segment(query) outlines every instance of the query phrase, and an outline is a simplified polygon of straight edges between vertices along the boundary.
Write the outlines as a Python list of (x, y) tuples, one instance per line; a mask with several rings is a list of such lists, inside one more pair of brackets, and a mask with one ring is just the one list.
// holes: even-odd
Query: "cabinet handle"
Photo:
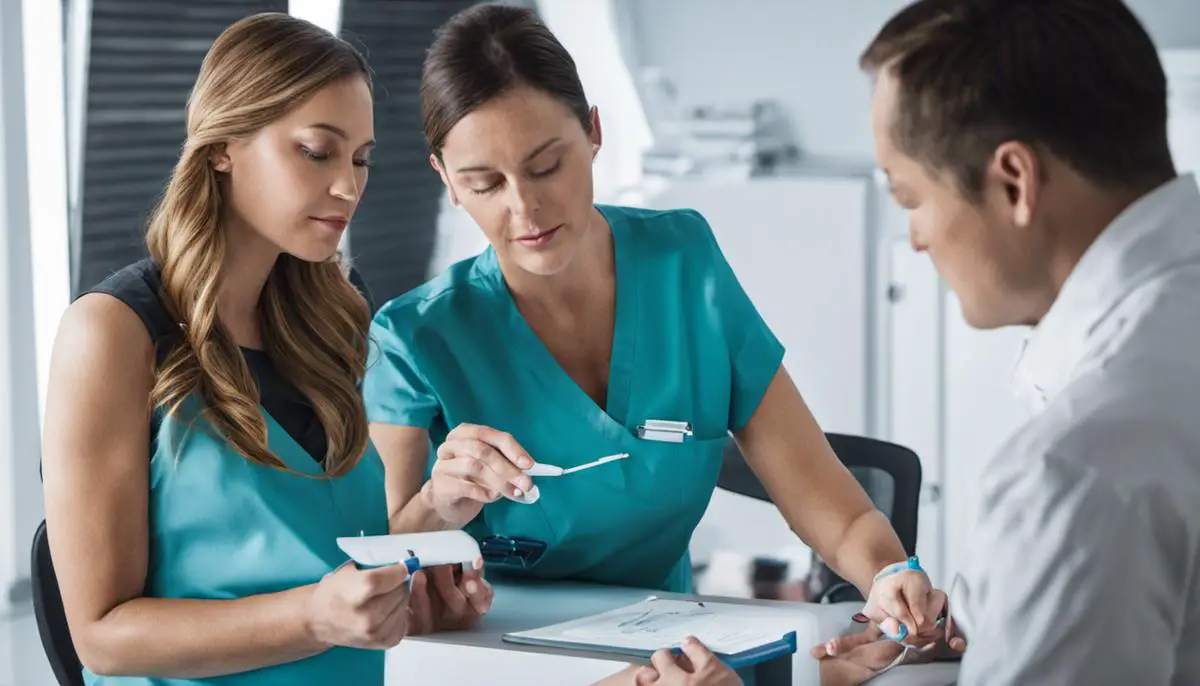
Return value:
[(941, 489), (939, 484), (930, 484), (922, 487), (922, 500), (930, 504), (934, 504), (940, 502), (941, 496)]

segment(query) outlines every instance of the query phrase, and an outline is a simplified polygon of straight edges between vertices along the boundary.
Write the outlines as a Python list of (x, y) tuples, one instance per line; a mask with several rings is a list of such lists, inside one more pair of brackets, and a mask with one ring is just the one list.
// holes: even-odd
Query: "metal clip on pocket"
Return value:
[(681, 443), (693, 436), (693, 432), (691, 424), (687, 422), (660, 420), (647, 420), (637, 428), (638, 438), (644, 440)]

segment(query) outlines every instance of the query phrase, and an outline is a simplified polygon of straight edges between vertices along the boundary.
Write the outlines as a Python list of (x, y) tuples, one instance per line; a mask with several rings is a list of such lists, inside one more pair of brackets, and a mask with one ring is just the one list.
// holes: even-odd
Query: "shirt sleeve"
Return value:
[(416, 348), (412, 341), (400, 334), (407, 326), (390, 315), (386, 306), (375, 317), (371, 325), (368, 363), (363, 385), (363, 394), (367, 417), (370, 422), (423, 428), (428, 429), (440, 410), (440, 402), (420, 370)]
[(785, 348), (770, 329), (745, 291), (723, 253), (708, 222), (697, 212), (688, 209), (688, 214), (702, 225), (702, 231), (711, 263), (712, 285), (710, 296), (715, 315), (720, 323), (720, 329), (728, 346), (732, 371), (730, 407), (728, 429), (734, 432), (741, 430), (755, 413), (766, 391), (782, 364)]
[(1188, 533), (1169, 496), (1149, 484), (1136, 489), (1118, 488), (1088, 465), (1126, 463), (1155, 448), (1154, 439), (1146, 440), (1148, 427), (1085, 427), (1073, 433), (1088, 434), (1088, 440), (1057, 446), (1033, 463), (1021, 455), (998, 456), (1035, 466), (985, 486), (975, 548), (984, 559), (971, 561), (979, 573), (972, 581), (978, 595), (965, 624), (968, 646), (961, 665), (961, 683), (1000, 686), (1028, 684), (1169, 684), (1177, 642), (1175, 631), (1186, 594)]

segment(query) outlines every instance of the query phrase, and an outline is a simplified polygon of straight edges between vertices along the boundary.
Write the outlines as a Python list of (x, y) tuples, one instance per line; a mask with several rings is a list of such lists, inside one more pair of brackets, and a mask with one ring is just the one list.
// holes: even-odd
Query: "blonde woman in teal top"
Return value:
[[(731, 432), (793, 529), (842, 575), (869, 596), (867, 613), (896, 631), (901, 621), (913, 632), (931, 628), (943, 601), (920, 570), (873, 580), (883, 568), (906, 559), (892, 526), (836, 458), (781, 363), (785, 351), (737, 282), (703, 216), (691, 210), (657, 211), (599, 205), (593, 202), (592, 160), (601, 150), (601, 118), (585, 97), (571, 57), (529, 10), (503, 5), (481, 5), (462, 12), (442, 28), (426, 59), (420, 93), (431, 162), (454, 202), (476, 221), (491, 245), (483, 254), (455, 265), (433, 281), (381, 307), (371, 329), (379, 351), (368, 367), (364, 390), (372, 434), (388, 472), (392, 529), (403, 531), (464, 527), (483, 542), (505, 572), (549, 579), (572, 579), (678, 591), (690, 589), (689, 540), (715, 488), (724, 446)], [(536, 461), (568, 468), (619, 453), (630, 457), (570, 476), (535, 480), (522, 472)], [(656, 435), (655, 420), (683, 423)]]
[(403, 565), (367, 570), (354, 568), (335, 544), (336, 537), (388, 532), (383, 466), (369, 439), (359, 385), (365, 368), (370, 311), (365, 288), (337, 256), (338, 241), (364, 190), (373, 138), (372, 99), (365, 61), (349, 45), (309, 23), (278, 13), (246, 18), (222, 33), (206, 57), (188, 106), (186, 144), (147, 233), (150, 257), (121, 270), (75, 301), (62, 320), (53, 355), (44, 442), (47, 531), (72, 637), (88, 684), (107, 686), (384, 684), (384, 650), (410, 633), (471, 624), (490, 604), (490, 592), (477, 571), (466, 572), (458, 585), (448, 567), (411, 576)]

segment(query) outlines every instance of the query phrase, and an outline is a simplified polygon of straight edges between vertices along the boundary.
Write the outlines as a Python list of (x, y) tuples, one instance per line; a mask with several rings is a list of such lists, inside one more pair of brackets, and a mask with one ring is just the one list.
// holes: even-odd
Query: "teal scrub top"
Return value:
[[(363, 388), (371, 422), (427, 428), (433, 441), (429, 466), (449, 430), (462, 423), (485, 425), (511, 433), (537, 461), (568, 467), (624, 451), (632, 457), (570, 476), (536, 479), (541, 499), (530, 505), (504, 499), (487, 505), (465, 529), (480, 541), (493, 535), (544, 542), (546, 553), (532, 566), (510, 572), (547, 579), (568, 579), (683, 592), (691, 591), (690, 538), (712, 498), (729, 435), (746, 425), (780, 366), (785, 351), (747, 297), (723, 255), (705, 218), (691, 210), (658, 211), (599, 205), (613, 235), (616, 277), (615, 327), (606, 404), (600, 408), (559, 365), (516, 308), (492, 249), (456, 264), (434, 280), (384, 305), (373, 319), (372, 356)], [(639, 439), (637, 428), (649, 419), (690, 422), (694, 436), (680, 444)]]
[[(145, 593), (146, 597), (226, 600), (276, 592), (314, 583), (349, 559), (336, 544), (337, 537), (387, 534), (388, 522), (382, 461), (372, 446), (352, 471), (333, 479), (319, 478), (324, 470), (263, 408), (270, 448), (295, 474), (251, 463), (196, 416), (197, 403), (189, 400), (178, 417), (160, 417), (150, 453), (149, 560)], [(171, 679), (97, 676), (84, 669), (85, 682), (91, 686), (296, 686), (341, 683), (383, 686), (385, 652), (338, 647), (309, 658), (277, 666), (211, 679)]]

